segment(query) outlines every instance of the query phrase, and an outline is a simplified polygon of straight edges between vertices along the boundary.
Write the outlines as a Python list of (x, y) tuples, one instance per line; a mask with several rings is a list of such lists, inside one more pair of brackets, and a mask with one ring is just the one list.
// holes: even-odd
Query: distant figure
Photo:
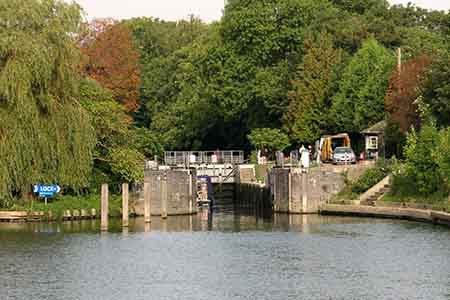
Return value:
[(190, 164), (195, 164), (196, 162), (196, 155), (195, 154), (191, 154), (190, 157)]
[(307, 172), (308, 169), (310, 164), (310, 153), (308, 149), (306, 149), (302, 144), (302, 146), (300, 149), (300, 154), (301, 160), (300, 158), (301, 163), (302, 171)]
[(260, 154), (260, 159), (261, 163), (259, 164), (265, 165), (267, 164), (267, 160), (268, 154), (266, 149), (262, 148)]
[(213, 163), (217, 163), (218, 162), (218, 158), (216, 154), (214, 154), (216, 153), (212, 154), (211, 158), (211, 162)]
[(311, 145), (309, 145), (308, 148), (309, 155), (310, 157), (310, 161), (314, 160), (313, 159), (313, 150)]

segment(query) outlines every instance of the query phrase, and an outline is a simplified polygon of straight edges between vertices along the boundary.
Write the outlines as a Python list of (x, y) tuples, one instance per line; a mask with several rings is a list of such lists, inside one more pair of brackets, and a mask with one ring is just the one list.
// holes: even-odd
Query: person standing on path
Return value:
[(300, 149), (300, 154), (301, 160), (300, 158), (301, 164), (302, 172), (307, 172), (309, 167), (310, 157), (309, 158), (310, 154), (308, 149), (306, 149), (302, 144), (302, 147)]

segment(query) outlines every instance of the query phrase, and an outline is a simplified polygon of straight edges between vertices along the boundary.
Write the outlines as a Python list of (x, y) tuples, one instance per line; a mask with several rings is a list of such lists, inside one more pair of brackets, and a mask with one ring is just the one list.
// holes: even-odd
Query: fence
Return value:
[(165, 165), (172, 166), (187, 166), (191, 165), (212, 164), (230, 164), (235, 165), (244, 163), (244, 151), (169, 151), (164, 153), (164, 161)]

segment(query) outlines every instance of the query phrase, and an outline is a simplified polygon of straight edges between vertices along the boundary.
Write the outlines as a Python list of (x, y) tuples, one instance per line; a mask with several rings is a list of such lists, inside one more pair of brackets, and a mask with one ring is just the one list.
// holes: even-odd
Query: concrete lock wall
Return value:
[[(166, 207), (168, 215), (184, 215), (197, 213), (197, 207), (195, 202), (196, 196), (196, 177), (195, 170), (147, 170), (145, 175), (144, 182), (150, 183), (150, 199), (151, 215), (158, 216), (162, 214), (164, 203), (164, 197), (166, 197)], [(167, 194), (163, 194), (165, 190)], [(142, 198), (140, 202), (144, 202)]]
[(325, 203), (334, 195), (341, 191), (344, 186), (344, 179), (342, 175), (338, 173), (329, 172), (313, 171), (306, 173), (302, 173), (299, 169), (294, 168), (290, 169), (273, 169), (270, 175), (271, 179), (271, 189), (274, 196), (274, 211), (282, 213), (317, 213), (321, 204)]
[(269, 175), (269, 181), (272, 194), (274, 198), (273, 199), (274, 212), (282, 212), (289, 213), (289, 200), (288, 202), (289, 194), (289, 169), (274, 168), (276, 169), (272, 169)]

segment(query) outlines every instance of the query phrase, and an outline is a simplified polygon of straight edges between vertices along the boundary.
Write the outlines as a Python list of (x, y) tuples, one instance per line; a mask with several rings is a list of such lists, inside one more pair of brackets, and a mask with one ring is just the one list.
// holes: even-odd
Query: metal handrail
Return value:
[[(244, 152), (240, 150), (229, 150), (227, 151), (168, 151), (164, 153), (164, 163), (167, 165), (186, 165), (209, 164), (222, 163), (235, 165), (236, 164), (244, 164)], [(195, 163), (190, 162), (191, 154), (196, 156)], [(213, 162), (213, 155), (216, 155), (217, 162)]]

